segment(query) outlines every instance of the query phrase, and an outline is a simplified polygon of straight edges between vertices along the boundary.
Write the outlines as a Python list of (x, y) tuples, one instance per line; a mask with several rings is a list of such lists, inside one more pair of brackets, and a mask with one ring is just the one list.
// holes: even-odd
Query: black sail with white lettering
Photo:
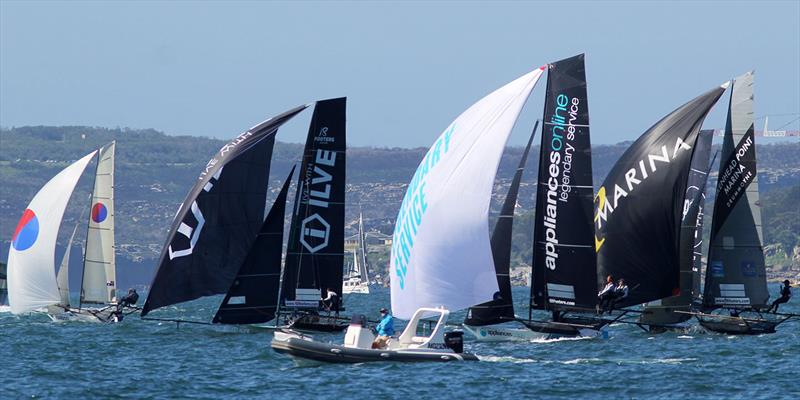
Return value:
[[(700, 249), (702, 245), (702, 223), (706, 184), (709, 171), (709, 161), (712, 144), (713, 130), (701, 130), (698, 135), (693, 151), (682, 212), (680, 240), (680, 293), (676, 296), (672, 296), (648, 304), (640, 321), (644, 323), (671, 324), (682, 322), (691, 318), (691, 314), (671, 312), (676, 310), (688, 311), (693, 300), (699, 290), (695, 286), (699, 285)], [(648, 311), (655, 311), (660, 308), (664, 313), (648, 313)], [(652, 315), (659, 318), (647, 318)]]
[(714, 207), (704, 294), (704, 306), (709, 307), (729, 306), (734, 307), (763, 307), (767, 304), (769, 296), (766, 283), (765, 261), (762, 247), (763, 239), (759, 198), (753, 116), (753, 72), (749, 73), (735, 79), (731, 95), (723, 145)]
[(628, 297), (617, 303), (618, 308), (643, 303), (679, 294), (681, 257), (680, 239), (683, 204), (693, 149), (703, 120), (726, 88), (722, 86), (710, 90), (673, 111), (650, 128), (628, 148), (611, 170), (597, 193), (595, 207), (595, 245), (598, 256), (597, 288), (602, 287), (608, 274), (615, 279), (624, 278), (630, 290)]
[(482, 326), (496, 324), (510, 321), (515, 319), (510, 278), (510, 266), (513, 223), (519, 188), (530, 149), (539, 124), (537, 120), (523, 153), (507, 194), (493, 231), (491, 239), (491, 248), (499, 290), (493, 300), (479, 304), (470, 308), (464, 321), (465, 325)]
[(548, 82), (545, 101), (534, 226), (533, 277), (531, 299), (531, 307), (538, 309), (569, 309), (592, 308), (596, 305), (596, 265), (592, 209), (593, 197), (591, 150), (587, 91), (586, 86), (584, 54), (549, 64)]
[(278, 305), (278, 295), (281, 270), (285, 210), (287, 195), (294, 169), (293, 167), (290, 173), (274, 202), (248, 254), (227, 294), (213, 319), (213, 323), (234, 324), (252, 324), (268, 322), (274, 318)]
[(345, 185), (345, 166), (346, 136), (345, 128), (346, 98), (337, 98), (317, 102), (311, 122), (299, 174), (297, 192), (290, 231), (281, 294), (282, 302), (295, 299), (296, 289), (320, 289), (324, 297), (329, 287), (341, 296), (343, 272)]
[(206, 296), (227, 293), (262, 224), (270, 164), (275, 135), (280, 126), (307, 107), (300, 106), (253, 127), (222, 147), (209, 161), (179, 209), (174, 219), (160, 257), (158, 267), (142, 312), (142, 317), (157, 308)]

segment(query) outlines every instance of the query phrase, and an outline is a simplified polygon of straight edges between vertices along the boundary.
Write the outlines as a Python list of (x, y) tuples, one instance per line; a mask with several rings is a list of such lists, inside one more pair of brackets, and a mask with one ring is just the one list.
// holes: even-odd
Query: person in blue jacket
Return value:
[(381, 320), (375, 328), (378, 336), (377, 336), (372, 345), (372, 349), (381, 349), (385, 348), (391, 336), (395, 334), (393, 323), (393, 318), (386, 308), (381, 308), (380, 312), (381, 314)]

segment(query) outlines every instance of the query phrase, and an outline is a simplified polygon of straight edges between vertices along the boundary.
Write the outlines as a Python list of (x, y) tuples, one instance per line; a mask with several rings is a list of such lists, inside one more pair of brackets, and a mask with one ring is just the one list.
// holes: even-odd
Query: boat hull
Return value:
[(546, 333), (536, 332), (527, 328), (517, 328), (493, 326), (471, 326), (466, 324), (462, 327), (479, 341), (484, 342), (524, 341), (528, 341), (540, 339), (547, 339), (550, 335)]
[(318, 342), (293, 336), (287, 338), (279, 339), (280, 333), (276, 331), (276, 336), (270, 345), (274, 351), (291, 356), (301, 365), (306, 363), (310, 360), (319, 363), (353, 363), (376, 362), (439, 362), (462, 361), (478, 361), (477, 355), (466, 353), (457, 354), (451, 351), (409, 350), (381, 350), (352, 348), (330, 343)]
[(608, 321), (602, 320), (577, 319), (573, 321), (558, 322), (546, 321), (521, 321), (527, 328), (534, 332), (547, 335), (547, 338), (582, 337), (595, 337), (608, 338), (608, 331), (603, 328), (607, 325)]
[(732, 335), (755, 335), (776, 333), (777, 322), (762, 320), (746, 320), (739, 318), (727, 318), (722, 320), (699, 319), (699, 324), (709, 331)]

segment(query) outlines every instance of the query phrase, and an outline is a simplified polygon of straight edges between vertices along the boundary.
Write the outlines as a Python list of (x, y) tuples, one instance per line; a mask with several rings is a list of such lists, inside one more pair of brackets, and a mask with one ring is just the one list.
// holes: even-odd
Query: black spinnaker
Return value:
[(769, 296), (766, 281), (765, 261), (762, 245), (762, 233), (757, 174), (753, 114), (753, 73), (750, 72), (734, 80), (729, 106), (724, 140), (722, 148), (716, 196), (714, 206), (703, 302), (706, 308), (726, 307), (743, 308), (749, 307), (760, 308), (766, 306)]
[(296, 300), (296, 289), (319, 289), (324, 298), (329, 287), (341, 296), (342, 292), (344, 238), (346, 122), (346, 97), (317, 102), (309, 129), (298, 180), (298, 184), (287, 249), (281, 294), (281, 304), (291, 307)]
[(263, 217), (272, 151), (276, 133), (279, 127), (308, 106), (299, 106), (253, 127), (223, 146), (209, 161), (180, 207), (174, 219), (159, 260), (158, 267), (142, 312), (143, 317), (154, 309), (211, 295), (226, 293), (230, 287), (247, 255), (263, 222)]
[(512, 233), (514, 214), (516, 207), (519, 188), (531, 145), (540, 121), (536, 121), (528, 142), (524, 150), (517, 169), (513, 178), (491, 237), (491, 248), (499, 290), (491, 301), (482, 303), (470, 308), (463, 324), (474, 326), (482, 326), (498, 324), (515, 320), (510, 277), (510, 268)]
[(232, 285), (213, 319), (213, 323), (234, 324), (251, 324), (264, 323), (272, 320), (275, 316), (278, 305), (278, 295), (281, 272), (285, 210), (287, 194), (294, 171), (294, 166), (285, 181), (269, 212), (247, 257), (241, 267)]
[(595, 213), (595, 243), (598, 259), (597, 287), (601, 289), (608, 274), (615, 279), (624, 278), (630, 289), (629, 295), (616, 303), (616, 307), (626, 307), (680, 294), (681, 245), (680, 240), (683, 205), (692, 154), (703, 120), (728, 86), (724, 85), (710, 90), (673, 111), (650, 128), (628, 148), (611, 170), (598, 192)]
[(549, 64), (548, 80), (543, 119), (543, 124), (534, 228), (533, 275), (531, 289), (531, 308), (555, 310), (595, 308), (596, 302), (596, 265), (592, 214), (593, 186), (587, 88), (585, 73), (584, 54)]

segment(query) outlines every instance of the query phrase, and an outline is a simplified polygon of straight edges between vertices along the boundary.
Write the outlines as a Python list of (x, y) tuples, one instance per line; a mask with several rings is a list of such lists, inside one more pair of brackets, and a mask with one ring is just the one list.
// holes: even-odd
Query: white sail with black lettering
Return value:
[(419, 307), (445, 307), (453, 311), (491, 300), (498, 289), (488, 229), (488, 212), (497, 168), (508, 137), (527, 98), (544, 70), (543, 66), (498, 89), (473, 105), (463, 113), (440, 135), (423, 159), (409, 185), (396, 220), (390, 260), (392, 310), (397, 317), (409, 319)]

